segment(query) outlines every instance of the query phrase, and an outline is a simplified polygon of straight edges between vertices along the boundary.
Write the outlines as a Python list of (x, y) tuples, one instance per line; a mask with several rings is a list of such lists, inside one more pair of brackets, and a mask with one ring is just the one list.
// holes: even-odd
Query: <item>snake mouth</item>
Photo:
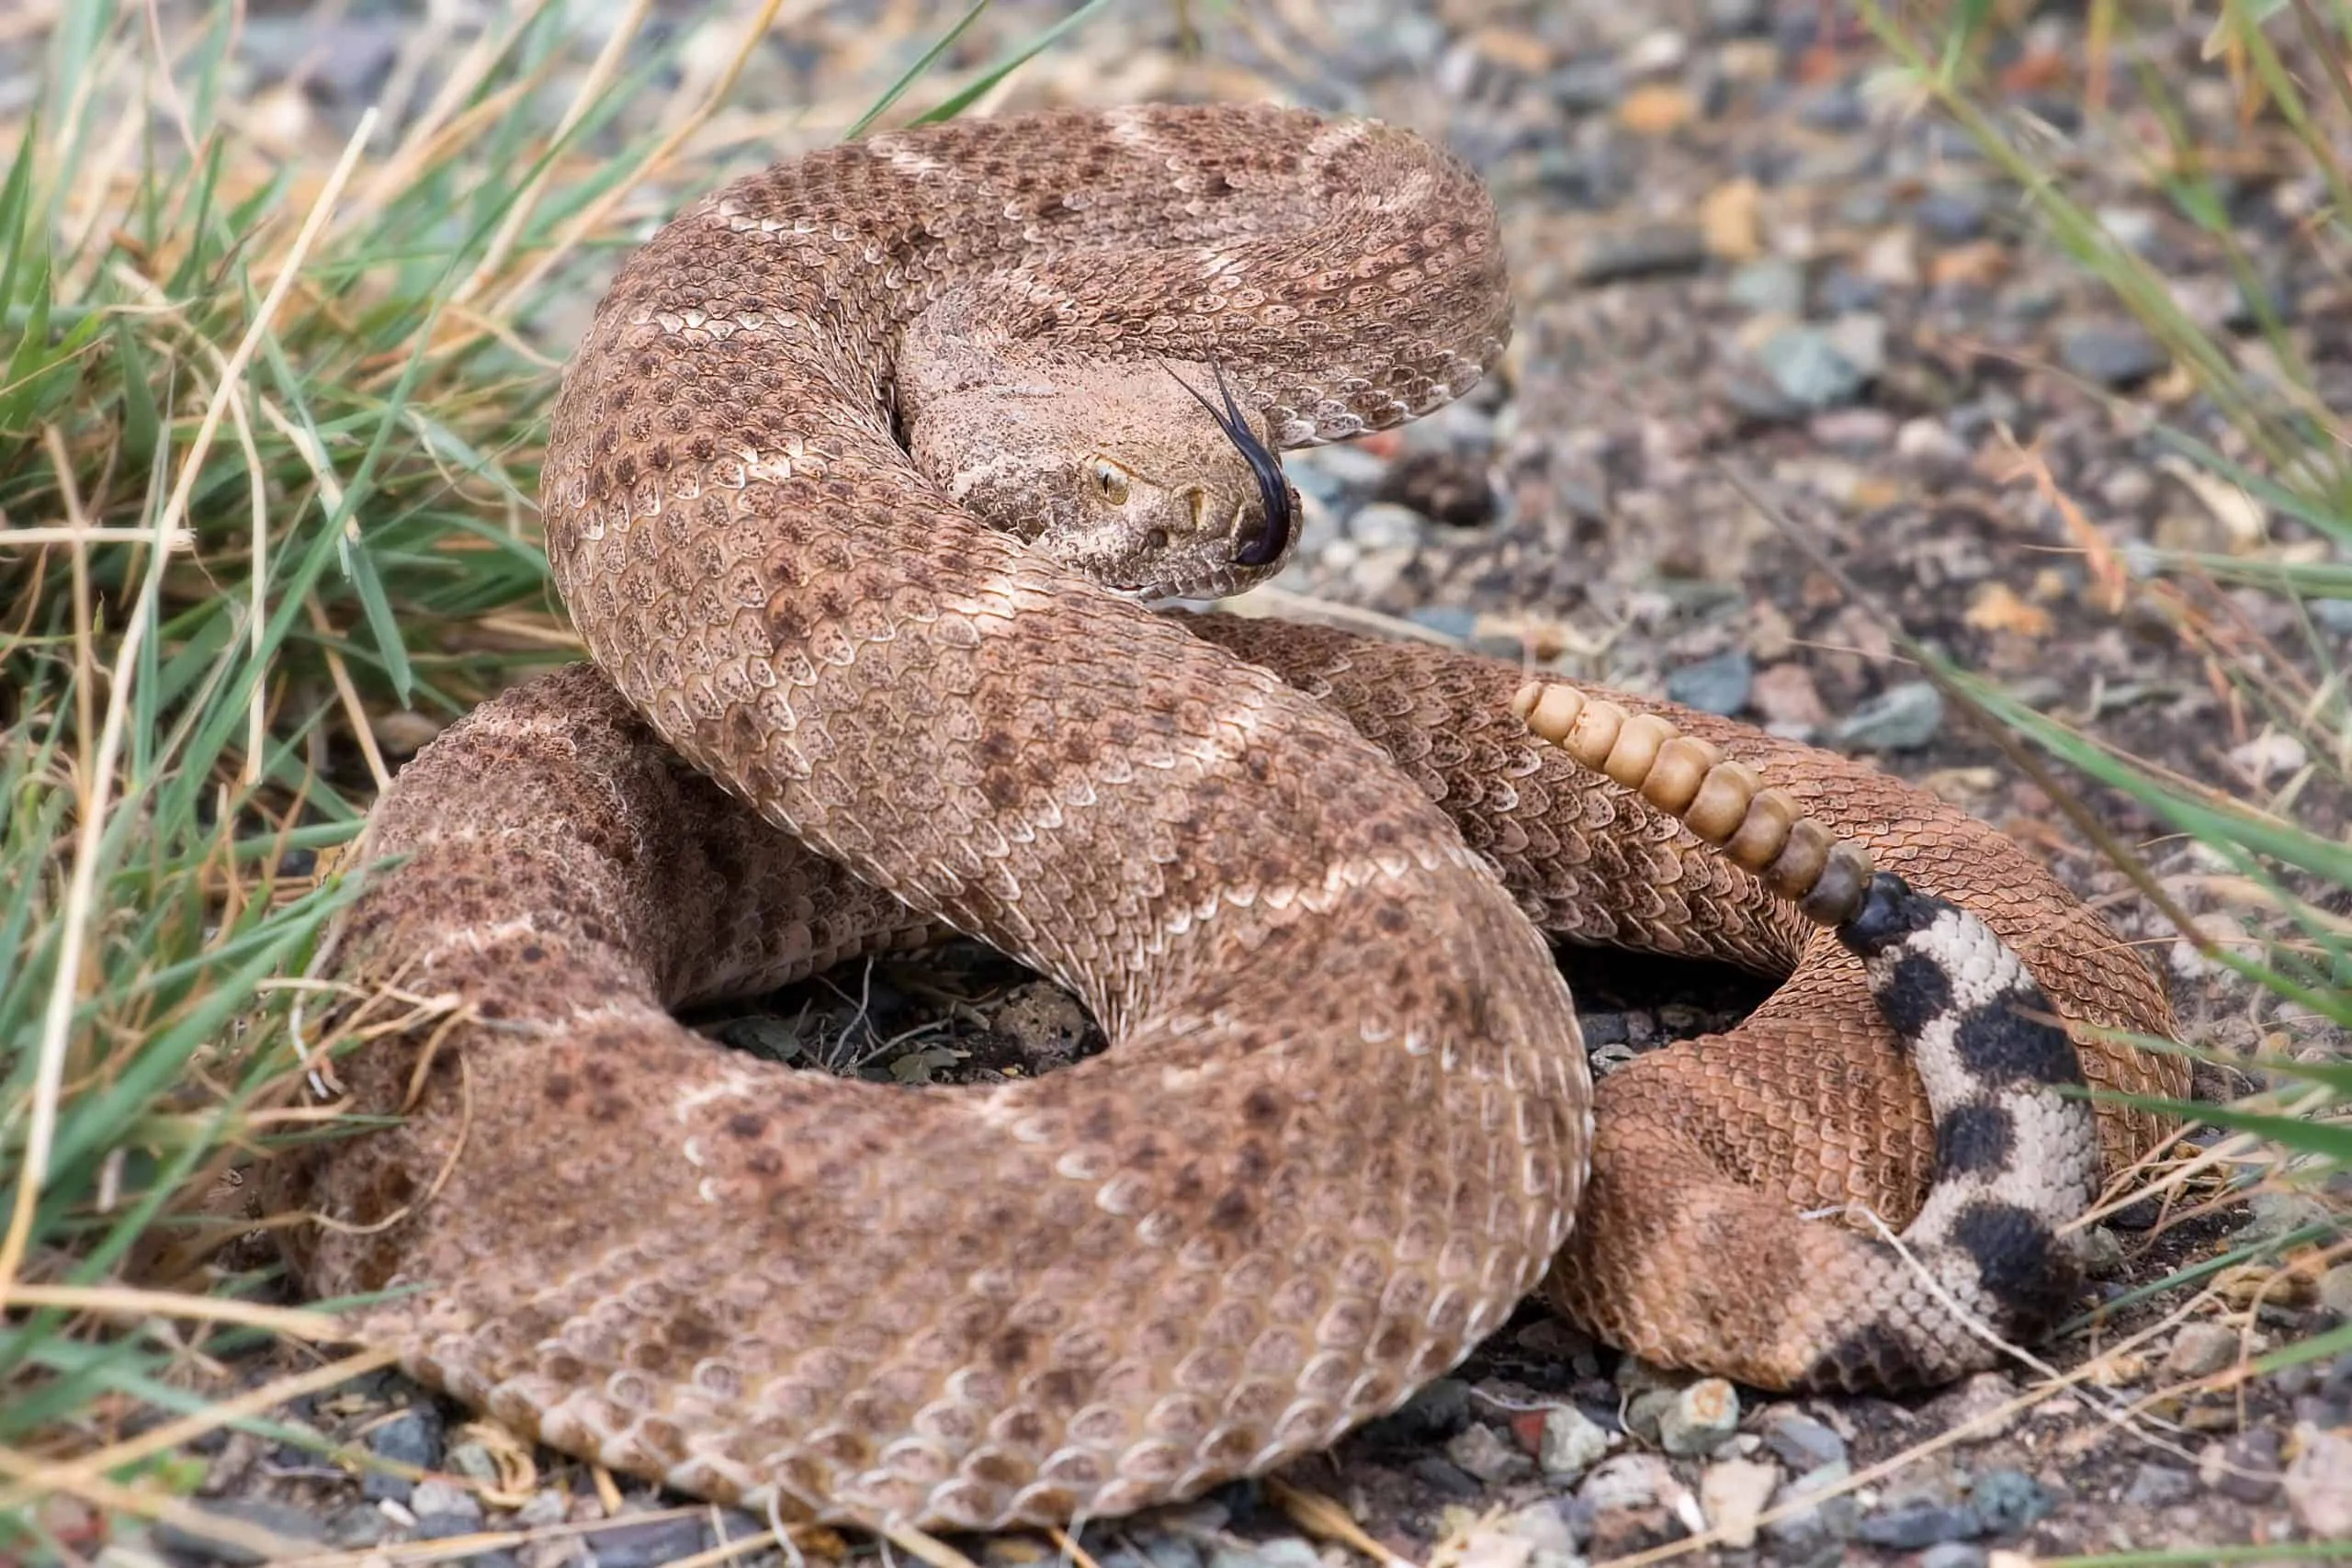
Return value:
[[(1232, 558), (1237, 565), (1251, 568), (1269, 565), (1280, 559), (1289, 547), (1297, 524), (1289, 489), (1275, 450), (1251, 429), (1247, 415), (1238, 407), (1218, 361), (1210, 361), (1222, 407), (1184, 379), (1163, 360), (1163, 367), (1201, 404), (1247, 463), (1258, 489), (1264, 521), (1257, 532), (1238, 538)], [(1237, 533), (1242, 521), (1237, 510)]]

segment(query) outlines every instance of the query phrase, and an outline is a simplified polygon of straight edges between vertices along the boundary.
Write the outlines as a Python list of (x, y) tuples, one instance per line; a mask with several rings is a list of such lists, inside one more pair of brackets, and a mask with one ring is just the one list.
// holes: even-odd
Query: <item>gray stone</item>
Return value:
[(1368, 549), (1408, 547), (1419, 543), (1423, 525), (1421, 515), (1409, 508), (1393, 502), (1374, 502), (1359, 508), (1347, 519), (1347, 536)]
[(2352, 1540), (2352, 1436), (2301, 1423), (2294, 1433), (2297, 1455), (2286, 1471), (2282, 1483), (2290, 1511), (2308, 1536), (2316, 1540)]
[(1814, 129), (1833, 131), (1850, 131), (1861, 129), (1867, 122), (1867, 112), (1857, 84), (1840, 80), (1826, 84), (1804, 95), (1799, 112), (1803, 123)]
[(1704, 265), (1708, 254), (1702, 231), (1692, 223), (1665, 222), (1602, 232), (1592, 236), (1579, 250), (1574, 264), (1574, 276), (1577, 282), (1591, 285), (1696, 271)]
[(2177, 1330), (2164, 1364), (2164, 1372), (2173, 1380), (2188, 1380), (2207, 1377), (2236, 1363), (2240, 1348), (2238, 1333), (2223, 1325), (2202, 1321), (2185, 1324)]
[(1768, 1513), (1792, 1506), (1793, 1512), (1762, 1526), (1765, 1537), (1779, 1545), (1789, 1557), (1806, 1561), (1834, 1550), (1838, 1543), (1854, 1534), (1857, 1510), (1852, 1495), (1825, 1495), (1849, 1481), (1850, 1470), (1845, 1461), (1823, 1465), (1792, 1480), (1777, 1494)]
[(2278, 1495), (2280, 1484), (2282, 1438), (2276, 1429), (2256, 1427), (2206, 1450), (2204, 1466), (2210, 1472), (2203, 1477), (2212, 1488), (2239, 1502), (2253, 1505), (2267, 1504)]
[(1757, 361), (1780, 394), (1803, 409), (1816, 410), (1850, 400), (1859, 394), (1876, 367), (1860, 363), (1841, 348), (1834, 330), (1800, 324), (1786, 327), (1768, 337), (1757, 351)]
[[(372, 1454), (390, 1461), (430, 1471), (439, 1464), (443, 1447), (443, 1421), (431, 1406), (411, 1406), (366, 1434), (366, 1446)], [(371, 1503), (389, 1499), (406, 1504), (415, 1483), (408, 1477), (370, 1470), (361, 1474), (362, 1496)]]
[(1736, 648), (1668, 673), (1664, 685), (1669, 699), (1698, 710), (1728, 716), (1738, 713), (1747, 704), (1755, 675), (1753, 661), (1746, 650)]
[(1929, 1547), (1920, 1557), (1919, 1568), (1984, 1568), (1988, 1555), (1984, 1549), (1972, 1543), (1958, 1541), (1945, 1541)]
[(2005, 1536), (2019, 1533), (2052, 1512), (2057, 1501), (2044, 1486), (2022, 1471), (2006, 1467), (1986, 1472), (1978, 1476), (1970, 1489), (1969, 1503), (1987, 1533)]
[(448, 1450), (447, 1464), (452, 1471), (474, 1480), (495, 1485), (500, 1480), (500, 1471), (497, 1458), (485, 1444), (474, 1441), (465, 1441), (456, 1445)]
[(1828, 450), (1851, 453), (1870, 453), (1884, 449), (1897, 434), (1895, 418), (1883, 410), (1865, 406), (1849, 406), (1826, 411), (1814, 416), (1808, 427), (1813, 438)]
[(1209, 1558), (1210, 1568), (1319, 1568), (1319, 1557), (1310, 1542), (1296, 1537), (1278, 1537), (1270, 1540), (1218, 1548)]
[(1866, 378), (1876, 377), (1885, 367), (1887, 328), (1884, 317), (1871, 311), (1849, 311), (1835, 318), (1825, 330), (1829, 346)]
[(2300, 1230), (2316, 1228), (2323, 1240), (2336, 1228), (2336, 1215), (2324, 1200), (2307, 1192), (2267, 1190), (2256, 1193), (2247, 1201), (2248, 1218), (2235, 1235), (2239, 1242), (2278, 1239)]
[(1921, 228), (1940, 242), (1953, 243), (1974, 240), (1984, 231), (1988, 211), (1983, 194), (1967, 188), (1939, 187), (1925, 194), (1913, 209), (1913, 217)]
[(1484, 1496), (1484, 1485), (1476, 1479), (1441, 1455), (1430, 1454), (1414, 1461), (1408, 1468), (1411, 1474), (1443, 1495), (1461, 1502)]
[(1102, 1568), (1203, 1568), (1204, 1557), (1199, 1544), (1187, 1536), (1170, 1531), (1153, 1529), (1131, 1533), (1125, 1543), (1098, 1555)]
[(1489, 1483), (1502, 1481), (1526, 1470), (1531, 1464), (1529, 1459), (1489, 1426), (1475, 1422), (1449, 1439), (1444, 1449), (1447, 1459), (1471, 1475)]
[(2155, 216), (2146, 209), (2109, 205), (2099, 208), (2096, 214), (2098, 225), (2114, 242), (2137, 254), (2145, 254), (2154, 243), (2159, 231)]
[(1571, 1406), (1549, 1410), (1544, 1417), (1538, 1461), (1544, 1474), (1557, 1480), (1573, 1480), (1606, 1455), (1610, 1445), (1610, 1434), (1578, 1409)]
[(1821, 308), (1833, 313), (1875, 309), (1884, 297), (1884, 286), (1880, 280), (1855, 269), (1842, 265), (1830, 268), (1821, 279), (1818, 296)]
[(1835, 744), (1854, 750), (1905, 750), (1924, 747), (1935, 739), (1944, 721), (1944, 705), (1940, 693), (1928, 682), (1918, 680), (1900, 682), (1861, 704), (1832, 728), (1831, 738)]
[(1606, 57), (1570, 62), (1556, 68), (1548, 78), (1549, 96), (1555, 107), (1566, 115), (1580, 115), (1610, 111), (1621, 100), (1624, 88), (1624, 77), (1615, 60)]
[(1929, 1499), (1916, 1499), (1883, 1507), (1860, 1522), (1855, 1534), (1863, 1541), (1894, 1550), (1914, 1551), (1939, 1543), (1964, 1540), (1983, 1532), (1984, 1524), (1976, 1509), (1968, 1505), (1941, 1503)]
[(2165, 369), (2170, 356), (2144, 330), (2132, 323), (2078, 325), (2062, 332), (2058, 344), (2059, 359), (2067, 369), (2085, 378), (2108, 387), (2120, 387), (2147, 378)]
[(2187, 1472), (2153, 1462), (2142, 1462), (2124, 1493), (2122, 1500), (2127, 1506), (2137, 1508), (2155, 1508), (2187, 1501), (2197, 1494), (2196, 1477)]
[(1828, 1465), (1847, 1463), (1848, 1450), (1844, 1439), (1831, 1427), (1787, 1406), (1767, 1410), (1763, 1433), (1766, 1444), (1785, 1462), (1802, 1473)]
[[(292, 1542), (311, 1542), (323, 1540), (322, 1521), (294, 1506), (266, 1498), (230, 1498), (202, 1501), (197, 1506), (207, 1515), (258, 1527)], [(175, 1522), (158, 1521), (153, 1528), (155, 1544), (164, 1551), (200, 1562), (231, 1564), (250, 1564), (266, 1561), (263, 1554), (242, 1546), (220, 1541)]]
[(2127, 1259), (2121, 1242), (2111, 1228), (2103, 1224), (2091, 1227), (2078, 1236), (2079, 1253), (2086, 1274), (2091, 1279), (2101, 1280), (2118, 1278), (2125, 1269)]
[(1747, 310), (1760, 314), (1802, 315), (1807, 287), (1804, 271), (1796, 262), (1778, 257), (1768, 257), (1746, 264), (1731, 274), (1725, 284), (1726, 298)]
[(407, 1505), (417, 1518), (416, 1533), (419, 1539), (436, 1540), (471, 1533), (481, 1528), (483, 1517), (482, 1505), (475, 1493), (446, 1480), (429, 1479), (416, 1484)]
[(1672, 1386), (1659, 1387), (1646, 1387), (1634, 1394), (1624, 1406), (1623, 1420), (1627, 1431), (1645, 1442), (1659, 1441), (1661, 1423), (1665, 1414), (1679, 1395), (1679, 1389)]
[(699, 1516), (623, 1524), (594, 1532), (586, 1538), (595, 1568), (650, 1568), (704, 1551), (708, 1543), (703, 1519)]
[(2333, 1266), (2323, 1273), (2317, 1286), (2318, 1303), (2324, 1309), (2342, 1318), (2352, 1319), (2352, 1262)]
[(1721, 1447), (1737, 1429), (1741, 1410), (1736, 1392), (1727, 1380), (1710, 1377), (1678, 1392), (1658, 1416), (1659, 1443), (1668, 1454), (1686, 1457), (1707, 1454)]

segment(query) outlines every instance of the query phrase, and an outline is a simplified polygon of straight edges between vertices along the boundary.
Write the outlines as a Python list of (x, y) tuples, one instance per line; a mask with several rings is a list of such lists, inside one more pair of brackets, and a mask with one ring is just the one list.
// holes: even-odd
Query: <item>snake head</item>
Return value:
[(989, 375), (947, 389), (921, 388), (906, 429), (915, 463), (985, 523), (1034, 543), (1064, 567), (1115, 592), (1139, 599), (1221, 597), (1242, 592), (1281, 570), (1295, 545), (1300, 504), (1273, 446), (1215, 365), (1092, 360), (1014, 344), (989, 366)]

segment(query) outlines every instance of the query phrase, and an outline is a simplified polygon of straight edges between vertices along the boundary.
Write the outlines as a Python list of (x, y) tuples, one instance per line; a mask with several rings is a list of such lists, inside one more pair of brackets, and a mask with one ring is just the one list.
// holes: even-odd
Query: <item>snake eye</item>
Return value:
[(1093, 471), (1094, 482), (1099, 492), (1113, 504), (1123, 504), (1129, 496), (1130, 476), (1126, 470), (1108, 459), (1096, 459)]

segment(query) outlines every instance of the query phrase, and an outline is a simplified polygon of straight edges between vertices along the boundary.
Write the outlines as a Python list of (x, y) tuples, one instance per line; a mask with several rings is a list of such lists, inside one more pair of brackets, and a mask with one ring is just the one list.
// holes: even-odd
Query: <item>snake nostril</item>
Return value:
[(1148, 531), (1142, 541), (1143, 548), (1150, 552), (1158, 552), (1166, 549), (1170, 543), (1170, 535), (1165, 528), (1154, 527)]

